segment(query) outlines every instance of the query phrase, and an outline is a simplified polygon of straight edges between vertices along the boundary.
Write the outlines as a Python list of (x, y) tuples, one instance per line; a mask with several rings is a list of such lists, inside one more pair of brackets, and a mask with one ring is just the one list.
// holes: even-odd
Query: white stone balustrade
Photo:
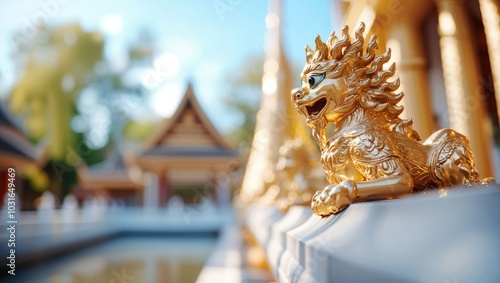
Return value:
[(338, 215), (322, 218), (312, 214), (309, 207), (292, 207), (286, 214), (282, 214), (274, 208), (254, 206), (247, 211), (247, 223), (266, 253), (277, 282), (498, 282), (500, 275), (498, 264), (500, 260), (500, 191), (498, 186), (491, 188), (470, 188), (452, 189), (445, 191), (431, 191), (395, 200), (379, 201), (354, 204)]

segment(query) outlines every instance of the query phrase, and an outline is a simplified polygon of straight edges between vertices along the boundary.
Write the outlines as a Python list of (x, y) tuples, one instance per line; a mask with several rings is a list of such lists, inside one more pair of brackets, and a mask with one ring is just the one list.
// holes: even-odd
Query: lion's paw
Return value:
[(314, 195), (312, 199), (311, 207), (314, 213), (317, 215), (324, 217), (337, 213), (345, 209), (353, 202), (356, 197), (357, 192), (357, 188), (355, 182), (351, 180), (346, 180), (337, 185), (330, 185), (322, 190), (317, 191)]

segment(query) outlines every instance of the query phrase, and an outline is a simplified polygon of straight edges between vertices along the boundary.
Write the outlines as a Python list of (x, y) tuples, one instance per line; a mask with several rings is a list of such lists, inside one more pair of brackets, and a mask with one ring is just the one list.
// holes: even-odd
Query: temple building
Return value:
[(22, 192), (22, 179), (21, 170), (28, 165), (36, 165), (38, 156), (34, 147), (29, 142), (24, 134), (6, 114), (4, 109), (0, 105), (0, 201), (0, 209), (2, 206), (4, 197), (7, 191), (9, 179), (8, 172), (9, 167), (16, 169), (15, 178), (13, 178), (17, 193)]
[(235, 168), (239, 162), (239, 155), (232, 145), (227, 142), (210, 121), (202, 109), (194, 93), (192, 85), (188, 84), (187, 90), (176, 111), (171, 118), (164, 121), (157, 130), (145, 144), (143, 150), (132, 157), (132, 163), (139, 167), (145, 174), (144, 206), (165, 206), (169, 199), (174, 193), (183, 196), (185, 201), (195, 198), (197, 194), (215, 193), (219, 202), (230, 202), (229, 191), (226, 173)]
[(89, 195), (96, 196), (101, 196), (109, 199), (120, 200), (125, 206), (140, 206), (143, 202), (144, 186), (143, 181), (139, 174), (133, 174), (137, 171), (130, 170), (120, 154), (115, 152), (112, 156), (108, 157), (106, 161), (96, 166), (89, 167), (83, 163), (78, 168), (78, 187), (71, 192), (78, 198), (82, 199)]

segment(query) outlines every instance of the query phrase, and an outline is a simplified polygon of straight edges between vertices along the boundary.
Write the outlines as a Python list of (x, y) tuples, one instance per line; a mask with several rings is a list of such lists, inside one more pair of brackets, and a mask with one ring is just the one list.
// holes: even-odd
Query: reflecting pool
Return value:
[(114, 239), (55, 259), (34, 267), (30, 267), (29, 270), (18, 270), (13, 282), (86, 283), (131, 283), (135, 282), (148, 283), (190, 283), (195, 282), (205, 262), (208, 258), (215, 244), (216, 237), (158, 237), (149, 237), (127, 236)]

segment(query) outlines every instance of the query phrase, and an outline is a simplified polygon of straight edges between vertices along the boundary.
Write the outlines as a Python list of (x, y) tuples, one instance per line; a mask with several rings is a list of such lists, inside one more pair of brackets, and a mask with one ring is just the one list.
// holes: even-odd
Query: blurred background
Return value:
[[(299, 74), (305, 62), (304, 45), (314, 46), (314, 39), (319, 33), (325, 41), (333, 29), (339, 34), (342, 25), (348, 24), (352, 31), (362, 21), (367, 25), (365, 35), (378, 34), (380, 52), (390, 47), (404, 93), (405, 116), (413, 119), (415, 128), (424, 139), (438, 128), (452, 127), (470, 138), (480, 175), (500, 177), (500, 140), (499, 121), (500, 81), (500, 49), (499, 2), (492, 0), (454, 1), (369, 0), (269, 1), (222, 0), (148, 1), (0, 0), (0, 189), (2, 217), (7, 217), (9, 168), (15, 168), (15, 211), (20, 223), (17, 235), (24, 244), (19, 246), (19, 262), (31, 268), (18, 271), (28, 283), (34, 275), (49, 282), (193, 282), (212, 252), (222, 228), (236, 217), (231, 203), (241, 186), (252, 144), (262, 94), (289, 96), (276, 91), (285, 88), (282, 76), (270, 81), (266, 74), (270, 69), (287, 68), (293, 86), (300, 85)], [(39, 265), (46, 258), (57, 258), (63, 251), (72, 251), (83, 242), (88, 244), (115, 237), (118, 233), (163, 235), (143, 240), (132, 237), (122, 238), (104, 246), (87, 245), (94, 248), (82, 254), (65, 253), (66, 259)], [(279, 49), (284, 58), (274, 61), (269, 46)], [(6, 234), (2, 236), (2, 253), (7, 251)], [(277, 28), (280, 33), (268, 32)]]
[[(51, 191), (61, 199), (77, 185), (77, 168), (101, 164), (109, 169), (128, 169), (121, 165), (124, 152), (140, 149), (144, 141), (153, 135), (158, 126), (175, 112), (190, 83), (203, 110), (216, 129), (230, 141), (236, 149), (248, 149), (253, 129), (252, 119), (259, 106), (267, 1), (252, 3), (242, 1), (225, 2), (193, 1), (131, 2), (125, 5), (118, 2), (48, 2), (24, 1), (13, 3), (2, 1), (0, 67), (2, 111), (24, 135), (30, 146), (26, 145), (39, 168), (30, 166), (24, 172), (35, 194), (23, 197), (22, 209), (35, 209), (36, 192)], [(306, 3), (287, 7), (288, 46), (299, 46), (293, 51), (297, 73), (303, 61), (303, 46), (307, 40), (312, 41), (316, 32), (327, 36), (331, 29), (330, 4), (323, 0), (321, 12)], [(61, 182), (51, 182), (57, 174), (64, 175)], [(302, 19), (305, 13), (316, 15), (309, 20)], [(1, 165), (12, 165), (6, 162)]]

